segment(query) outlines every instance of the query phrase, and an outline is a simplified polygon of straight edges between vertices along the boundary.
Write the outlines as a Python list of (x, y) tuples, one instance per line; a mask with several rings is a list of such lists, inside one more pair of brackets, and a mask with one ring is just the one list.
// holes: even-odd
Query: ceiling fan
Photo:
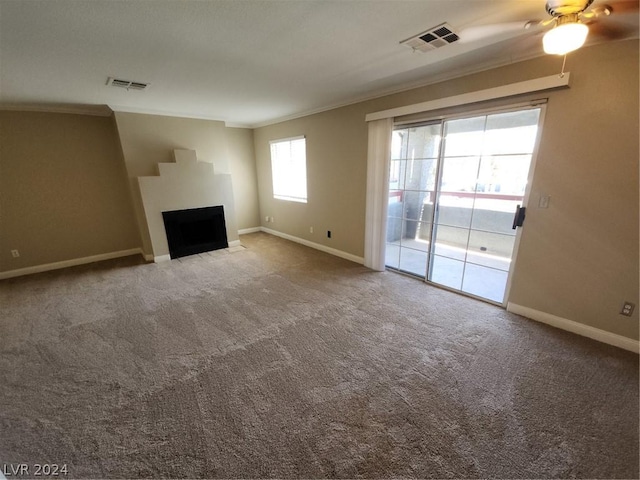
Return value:
[(564, 55), (579, 48), (585, 43), (587, 36), (590, 32), (611, 39), (621, 38), (631, 33), (624, 25), (617, 25), (611, 22), (603, 22), (602, 19), (611, 15), (637, 13), (639, 9), (639, 0), (623, 0), (594, 5), (594, 0), (548, 0), (546, 4), (546, 12), (552, 17), (545, 20), (531, 20), (524, 22), (516, 22), (470, 27), (461, 31), (459, 35), (461, 43), (468, 43), (507, 32), (553, 25), (551, 29), (546, 31), (543, 38), (543, 48), (546, 53), (551, 54)]

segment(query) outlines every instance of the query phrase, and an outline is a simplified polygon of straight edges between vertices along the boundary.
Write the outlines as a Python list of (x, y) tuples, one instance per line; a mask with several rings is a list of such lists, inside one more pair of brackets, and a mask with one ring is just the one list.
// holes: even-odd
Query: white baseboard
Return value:
[(125, 250), (69, 260), (34, 266), (2, 272), (0, 272), (0, 280), (37, 273), (76, 266), (106, 260), (139, 254), (145, 256), (140, 248), (135, 248), (133, 249)]
[(261, 227), (252, 227), (250, 228), (249, 228), (238, 230), (238, 234), (241, 235), (259, 232), (263, 230), (262, 229)]
[(229, 248), (234, 247), (240, 246), (242, 245), (240, 240), (236, 240), (234, 241), (228, 242), (228, 246)]
[(599, 329), (570, 320), (509, 302), (507, 305), (507, 311), (517, 314), (542, 323), (605, 343), (611, 345), (636, 353), (640, 353), (640, 342), (633, 339)]
[(359, 264), (364, 264), (364, 258), (354, 255), (329, 247), (297, 237), (263, 227), (262, 226), (260, 231), (273, 235), (319, 250)]
[(143, 256), (146, 261), (150, 262), (154, 261), (154, 257), (153, 254), (149, 254), (143, 253)]

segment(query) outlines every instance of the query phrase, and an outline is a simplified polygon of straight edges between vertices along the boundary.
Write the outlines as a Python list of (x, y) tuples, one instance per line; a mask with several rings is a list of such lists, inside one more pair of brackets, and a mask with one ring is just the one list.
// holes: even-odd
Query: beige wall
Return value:
[[(573, 77), (571, 89), (517, 98), (513, 102), (544, 97), (549, 99), (526, 224), (523, 232), (509, 300), (514, 303), (628, 337), (638, 339), (638, 308), (631, 319), (618, 314), (623, 299), (638, 303), (638, 206), (638, 40), (633, 40), (585, 48), (568, 55), (567, 68)], [(367, 129), (364, 117), (368, 113), (559, 73), (562, 58), (547, 56), (528, 61), (298, 119), (256, 129), (254, 135), (261, 224), (266, 227), (362, 257), (364, 249)], [(302, 204), (275, 200), (272, 195), (269, 140), (305, 134), (307, 139), (308, 203)], [(536, 209), (534, 203), (541, 194), (552, 195), (549, 209)], [(274, 216), (274, 223), (265, 223), (264, 216)], [(326, 238), (326, 230), (332, 230), (332, 239)]]
[[(521, 241), (510, 298), (511, 302), (572, 320), (638, 340), (638, 308), (631, 319), (618, 314), (624, 299), (638, 304), (639, 276), (639, 110), (638, 41), (630, 41), (582, 50), (570, 56), (567, 62), (573, 76), (570, 90), (553, 94), (547, 111), (532, 191), (532, 199)], [(541, 194), (551, 195), (549, 209), (534, 208)]]
[[(173, 149), (188, 149), (196, 151), (198, 160), (213, 163), (215, 173), (232, 174), (233, 191), (245, 192), (255, 185), (255, 174), (247, 157), (252, 151), (252, 139), (250, 134), (225, 127), (224, 122), (152, 115), (115, 112), (115, 116), (123, 152), (128, 173), (145, 254), (149, 256), (153, 253), (137, 180), (139, 176), (158, 175), (158, 162), (173, 162)], [(239, 228), (257, 227), (257, 198), (255, 194), (236, 202), (236, 214), (243, 222), (235, 221)]]
[[(351, 107), (334, 110), (288, 122), (257, 129), (254, 133), (260, 204), (261, 222), (263, 226), (358, 256), (363, 255), (367, 135), (367, 126), (364, 121), (365, 109), (359, 104)], [(307, 148), (307, 186), (308, 204), (273, 199), (269, 140), (305, 135)], [(274, 217), (274, 222), (266, 223), (264, 216)], [(327, 238), (327, 230), (332, 231), (332, 239)], [(314, 228), (314, 233), (310, 233), (310, 227)]]
[(260, 216), (258, 199), (257, 180), (253, 139), (253, 130), (241, 128), (226, 128), (229, 164), (229, 168), (232, 179), (238, 229), (242, 230), (256, 227), (260, 225)]
[[(138, 248), (140, 243), (126, 178), (126, 174), (113, 118), (81, 115), (0, 111), (0, 271), (8, 271), (51, 263)], [(13, 248), (20, 251), (20, 258), (12, 258), (10, 252)]]

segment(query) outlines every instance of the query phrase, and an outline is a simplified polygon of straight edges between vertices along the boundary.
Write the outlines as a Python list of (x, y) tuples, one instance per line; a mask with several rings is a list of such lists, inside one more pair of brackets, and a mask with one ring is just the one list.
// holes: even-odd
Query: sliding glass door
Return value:
[(395, 130), (393, 136), (390, 175), (386, 254), (386, 262), (388, 266), (419, 276), (424, 276), (427, 268), (432, 232), (433, 215), (436, 192), (438, 158), (440, 148), (441, 124), (422, 126), (418, 128)]
[(516, 206), (522, 205), (538, 129), (540, 108), (530, 109), (443, 120), (433, 123), (396, 128), (393, 133), (387, 228), (386, 263), (388, 267), (424, 278), (428, 281), (498, 303), (503, 303), (515, 242), (515, 231), (512, 227)]

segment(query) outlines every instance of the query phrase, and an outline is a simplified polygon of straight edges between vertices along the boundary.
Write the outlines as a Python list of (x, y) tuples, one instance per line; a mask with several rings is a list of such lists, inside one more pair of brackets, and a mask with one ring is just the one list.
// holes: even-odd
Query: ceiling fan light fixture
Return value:
[(571, 22), (569, 23), (562, 23), (545, 33), (543, 40), (543, 48), (545, 53), (550, 54), (564, 55), (581, 47), (585, 42), (589, 30), (587, 25), (577, 22)]

